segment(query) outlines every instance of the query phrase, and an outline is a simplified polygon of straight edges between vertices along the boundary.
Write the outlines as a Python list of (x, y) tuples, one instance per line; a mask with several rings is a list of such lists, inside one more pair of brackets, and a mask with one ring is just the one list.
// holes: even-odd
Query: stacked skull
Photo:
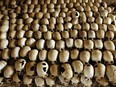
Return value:
[(106, 3), (101, 0), (9, 0), (1, 0), (0, 3), (0, 82), (2, 87), (4, 84), (9, 85), (14, 84), (18, 86), (22, 84), (24, 85), (33, 87), (34, 86), (41, 87), (45, 86), (56, 87), (60, 86), (59, 83), (64, 86), (81, 86), (81, 87), (85, 86), (89, 87), (95, 84), (103, 86), (111, 86), (116, 85), (116, 15), (113, 14), (113, 9), (106, 4)]

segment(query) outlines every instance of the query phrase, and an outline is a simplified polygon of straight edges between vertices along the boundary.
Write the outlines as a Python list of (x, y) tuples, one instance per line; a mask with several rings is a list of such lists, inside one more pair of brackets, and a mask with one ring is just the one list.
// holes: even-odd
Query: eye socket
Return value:
[(46, 65), (47, 64), (43, 62), (42, 65)]
[(90, 66), (90, 64), (87, 64), (87, 66)]
[(19, 62), (23, 65), (22, 66), (24, 65), (25, 61), (24, 61)]
[(74, 74), (79, 74), (76, 72), (74, 72)]
[(32, 71), (34, 71), (35, 67), (33, 66), (29, 69)]
[(79, 12), (77, 11), (73, 12), (72, 13), (72, 17), (74, 18), (78, 18), (79, 16)]
[(46, 72), (46, 67), (43, 67), (43, 71)]
[(95, 68), (97, 68), (98, 67), (96, 63)]
[(112, 61), (109, 63), (113, 64), (115, 62)]
[(85, 77), (86, 80), (88, 80), (88, 77)]
[(79, 16), (79, 12), (76, 12), (75, 14), (78, 18)]
[(65, 70), (62, 66), (60, 69), (60, 70), (62, 74)]
[(23, 82), (18, 82), (20, 84)]

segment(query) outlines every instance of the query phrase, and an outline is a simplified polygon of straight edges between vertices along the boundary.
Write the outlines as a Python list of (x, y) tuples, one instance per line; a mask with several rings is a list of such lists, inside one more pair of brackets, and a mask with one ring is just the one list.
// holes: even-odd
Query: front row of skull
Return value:
[[(67, 63), (60, 64), (62, 65), (60, 66), (57, 64), (50, 65), (50, 68), (48, 64), (48, 63), (44, 62), (46, 61), (40, 62), (38, 63), (36, 68), (38, 76), (42, 78), (40, 79), (40, 78), (35, 79), (38, 80), (38, 79), (44, 81), (41, 79), (43, 78), (46, 82), (46, 84), (50, 86), (50, 87), (56, 84), (56, 78), (57, 76), (59, 80), (62, 85), (67, 86), (71, 83), (72, 85), (76, 85), (81, 82), (84, 86), (91, 86), (93, 81), (93, 78), (94, 76), (97, 82), (98, 83), (103, 86), (106, 86), (110, 83), (108, 82), (115, 83), (116, 83), (116, 66), (114, 65), (108, 65), (106, 66), (102, 63), (96, 63), (93, 67), (93, 65), (86, 63), (88, 64), (83, 64), (80, 60), (77, 60), (73, 61), (71, 64)], [(49, 73), (50, 75), (47, 74)], [(36, 81), (35, 82), (36, 84)]]
[[(71, 64), (66, 63), (62, 64), (59, 70), (59, 66), (56, 64), (54, 64), (49, 67), (49, 65), (44, 61), (42, 62), (40, 62), (38, 63), (36, 68), (38, 76), (44, 78), (45, 78), (47, 85), (53, 86), (54, 84), (55, 86), (55, 82), (52, 80), (56, 77), (58, 77), (60, 81), (63, 85), (68, 85), (68, 84), (73, 76), (73, 71), (70, 65)], [(50, 76), (46, 73), (48, 73), (48, 69), (50, 68)]]
[[(56, 77), (58, 77), (61, 83), (62, 84), (66, 86), (68, 86), (70, 82), (70, 80), (73, 85), (77, 85), (77, 84), (80, 80), (78, 76), (83, 70), (83, 65), (81, 61), (77, 60), (72, 63), (72, 66), (71, 68), (71, 65), (67, 63), (63, 63), (59, 68), (59, 65), (55, 64), (54, 64), (49, 67), (47, 63), (45, 61), (41, 62), (38, 63), (36, 68), (38, 76), (41, 77), (43, 77), (40, 79), (41, 78), (36, 78), (35, 81), (36, 85), (38, 81), (36, 83), (36, 80), (42, 80), (43, 81), (42, 78), (44, 78), (45, 78), (47, 85), (51, 86), (55, 85), (55, 82), (52, 80)], [(48, 67), (50, 71), (50, 76), (48, 76), (47, 72), (48, 74)], [(74, 69), (74, 72), (73, 74), (73, 70)], [(72, 67), (74, 68), (72, 70)], [(39, 83), (38, 84), (39, 86)], [(41, 84), (42, 86), (42, 83)]]

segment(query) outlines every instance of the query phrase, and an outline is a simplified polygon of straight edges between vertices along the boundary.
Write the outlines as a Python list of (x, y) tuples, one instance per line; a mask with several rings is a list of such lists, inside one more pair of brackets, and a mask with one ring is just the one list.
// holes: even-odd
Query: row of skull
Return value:
[[(51, 86), (55, 85), (55, 81), (54, 81), (56, 77), (58, 77), (62, 84), (66, 86), (67, 85), (68, 85), (70, 81), (71, 81), (73, 85), (77, 85), (80, 81), (86, 86), (88, 86), (92, 85), (92, 78), (94, 78), (98, 80), (98, 83), (105, 86), (109, 84), (109, 82), (116, 84), (116, 66), (114, 65), (108, 65), (106, 66), (102, 63), (96, 63), (94, 66), (90, 64), (87, 64), (83, 65), (83, 63), (79, 60), (73, 60), (71, 64), (67, 63), (65, 63), (61, 64), (61, 66), (57, 64), (53, 64), (49, 66), (47, 62), (43, 61), (36, 64), (36, 62), (28, 62), (26, 65), (26, 60), (24, 59), (18, 59), (15, 63), (15, 67), (8, 65), (7, 66), (7, 62), (3, 60), (0, 61), (0, 66), (1, 64), (0, 70), (3, 74), (6, 79), (7, 77), (7, 79), (12, 77), (14, 82), (17, 83), (21, 82), (21, 78), (20, 80), (19, 76), (23, 75), (23, 83), (26, 85), (31, 85), (32, 80), (34, 79), (37, 86), (41, 86), (46, 84), (44, 83), (38, 82), (42, 80), (44, 82), (43, 78), (44, 79), (46, 79), (47, 83), (47, 85)], [(106, 81), (106, 83), (100, 83), (101, 82), (106, 78), (106, 75), (109, 81)], [(22, 71), (26, 73), (20, 74)], [(3, 79), (2, 76), (1, 79)], [(37, 71), (37, 76), (36, 74)], [(48, 72), (49, 70), (49, 74)], [(26, 70), (23, 70), (24, 69)]]

